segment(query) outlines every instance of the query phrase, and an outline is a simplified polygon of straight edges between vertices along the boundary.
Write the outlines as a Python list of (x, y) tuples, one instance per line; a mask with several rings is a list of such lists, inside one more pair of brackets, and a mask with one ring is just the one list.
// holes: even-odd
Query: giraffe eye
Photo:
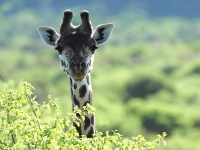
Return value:
[(62, 50), (58, 50), (58, 53), (61, 55), (62, 54)]
[(62, 51), (63, 49), (61, 45), (59, 45), (56, 47), (54, 48), (59, 52), (57, 53), (62, 54)]
[(95, 45), (94, 45), (90, 47), (91, 50), (94, 55), (95, 50), (99, 48)]

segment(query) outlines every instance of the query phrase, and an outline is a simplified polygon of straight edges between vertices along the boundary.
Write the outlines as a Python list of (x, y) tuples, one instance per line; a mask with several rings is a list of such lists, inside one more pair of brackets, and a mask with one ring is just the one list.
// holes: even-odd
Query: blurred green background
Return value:
[(58, 30), (63, 16), (64, 9), (71, 9), (74, 13), (73, 23), (77, 26), (80, 22), (79, 12), (86, 9), (90, 12), (92, 22), (94, 27), (100, 24), (107, 23), (114, 23), (114, 31), (108, 42), (100, 47), (96, 52), (95, 57), (94, 68), (92, 74), (93, 93), (96, 110), (97, 129), (103, 132), (109, 130), (117, 130), (126, 137), (135, 136), (142, 134), (150, 140), (157, 134), (167, 132), (167, 146), (160, 149), (173, 150), (198, 150), (200, 139), (200, 32), (200, 13), (199, 8), (200, 4), (200, 0), (193, 1), (183, 0), (150, 0), (146, 1), (136, 0), (103, 0), (99, 1), (95, 0), (79, 1), (70, 0), (66, 1), (62, 0), (16, 0), (14, 1), (0, 0), (0, 78), (1, 82), (9, 82), (13, 81), (17, 83), (21, 82), (22, 80), (30, 82), (35, 88), (35, 92), (37, 96), (37, 100), (41, 103), (47, 100), (48, 95), (58, 99), (63, 115), (71, 111), (71, 104), (70, 91), (68, 77), (61, 71), (57, 52), (53, 48), (48, 46), (42, 42), (36, 30), (38, 26), (51, 26)]

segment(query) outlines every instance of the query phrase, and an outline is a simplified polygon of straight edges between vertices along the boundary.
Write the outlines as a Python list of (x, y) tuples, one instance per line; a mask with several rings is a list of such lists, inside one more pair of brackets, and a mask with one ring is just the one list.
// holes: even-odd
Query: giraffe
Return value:
[[(92, 96), (92, 89), (90, 72), (91, 72), (93, 68), (94, 54), (98, 46), (106, 42), (109, 38), (112, 32), (113, 28), (113, 24), (109, 23), (110, 24), (104, 24), (98, 25), (94, 31), (89, 16), (89, 12), (85, 10), (80, 13), (80, 15), (82, 22), (79, 26), (74, 26), (72, 23), (73, 14), (71, 10), (65, 10), (63, 19), (60, 28), (60, 34), (57, 33), (55, 29), (47, 26), (41, 26), (37, 28), (40, 36), (45, 43), (51, 46), (54, 46), (57, 51), (59, 55), (60, 60), (61, 68), (68, 76), (70, 81), (71, 93), (72, 105), (72, 109), (77, 106), (81, 111), (84, 111), (83, 108), (85, 106), (89, 103), (93, 107)], [(81, 138), (83, 134), (84, 135), (89, 138), (92, 138), (94, 133), (96, 129), (95, 124), (95, 117), (93, 113), (87, 113), (87, 111), (85, 115), (85, 119), (79, 126), (75, 123), (73, 123)]]

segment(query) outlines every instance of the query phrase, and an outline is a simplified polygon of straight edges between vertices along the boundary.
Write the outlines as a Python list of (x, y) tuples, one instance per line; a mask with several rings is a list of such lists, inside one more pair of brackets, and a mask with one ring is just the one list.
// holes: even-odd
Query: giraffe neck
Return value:
[[(71, 88), (72, 106), (73, 107), (72, 110), (75, 106), (79, 106), (77, 107), (84, 112), (83, 107), (87, 105), (88, 103), (93, 106), (92, 99), (92, 89), (90, 75), (89, 73), (86, 77), (86, 78), (79, 82), (76, 82), (73, 78), (69, 77), (70, 79)], [(78, 126), (74, 123), (73, 125), (75, 126), (77, 131), (78, 131), (79, 135), (80, 138), (82, 136), (80, 135), (85, 135), (89, 138), (90, 138), (93, 136), (91, 135), (95, 133), (95, 121), (94, 114), (90, 113), (85, 115), (85, 119), (84, 122), (81, 122), (80, 126)], [(78, 113), (77, 116), (80, 116)]]

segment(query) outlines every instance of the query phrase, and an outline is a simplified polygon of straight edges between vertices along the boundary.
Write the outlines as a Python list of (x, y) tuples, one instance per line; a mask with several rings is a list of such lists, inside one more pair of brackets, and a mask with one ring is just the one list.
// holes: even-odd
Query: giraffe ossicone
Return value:
[[(69, 76), (71, 89), (71, 94), (73, 109), (76, 105), (83, 111), (83, 107), (88, 104), (93, 105), (92, 100), (92, 90), (90, 73), (93, 68), (94, 54), (99, 45), (105, 43), (109, 38), (112, 32), (113, 28), (113, 24), (109, 23), (110, 24), (102, 24), (96, 27), (94, 31), (91, 23), (88, 11), (81, 11), (80, 15), (82, 22), (79, 26), (74, 26), (72, 23), (73, 13), (69, 10), (64, 11), (64, 16), (61, 25), (60, 29), (60, 33), (57, 33), (55, 29), (47, 26), (42, 26), (38, 27), (38, 31), (43, 41), (47, 44), (54, 47), (58, 52), (60, 60), (61, 67), (64, 72)], [(86, 114), (84, 122), (78, 127), (74, 122), (74, 125), (79, 133), (79, 136), (85, 135), (90, 138), (95, 132), (95, 119), (94, 114)]]

